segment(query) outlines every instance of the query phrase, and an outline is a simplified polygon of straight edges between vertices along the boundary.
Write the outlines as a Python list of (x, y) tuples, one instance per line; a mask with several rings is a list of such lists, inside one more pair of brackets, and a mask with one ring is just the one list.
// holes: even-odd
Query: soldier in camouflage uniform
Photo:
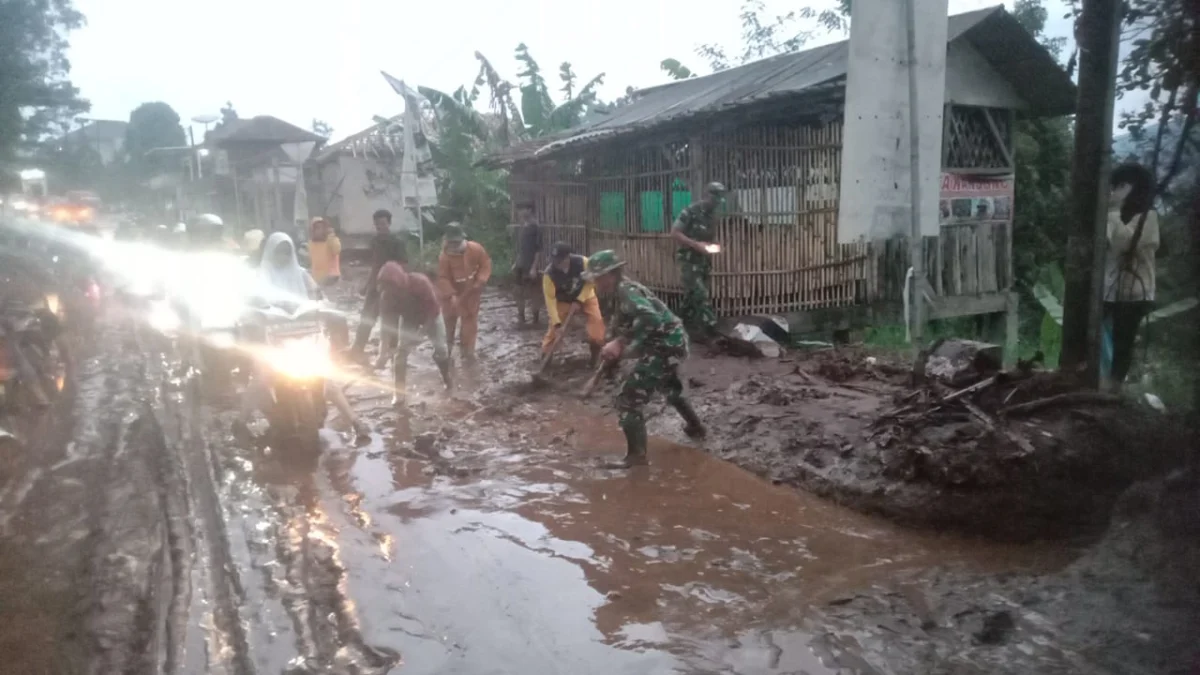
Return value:
[(614, 363), (624, 356), (636, 359), (636, 363), (622, 383), (616, 398), (619, 422), (627, 441), (627, 455), (609, 466), (623, 468), (646, 463), (647, 433), (643, 409), (656, 391), (661, 391), (686, 422), (684, 432), (695, 439), (706, 435), (705, 427), (686, 398), (678, 367), (688, 355), (689, 341), (681, 320), (643, 285), (623, 277), (623, 263), (611, 249), (594, 253), (589, 259), (586, 277), (594, 281), (597, 293), (616, 295), (616, 312), (611, 325), (612, 338), (600, 352), (606, 362)]
[(708, 286), (712, 267), (711, 254), (706, 247), (712, 243), (715, 231), (717, 210), (724, 198), (727, 189), (720, 183), (713, 182), (707, 186), (704, 198), (684, 208), (672, 226), (671, 237), (677, 244), (676, 259), (680, 269), (684, 295), (680, 312), (693, 336), (702, 342), (716, 336), (716, 316), (710, 301)]

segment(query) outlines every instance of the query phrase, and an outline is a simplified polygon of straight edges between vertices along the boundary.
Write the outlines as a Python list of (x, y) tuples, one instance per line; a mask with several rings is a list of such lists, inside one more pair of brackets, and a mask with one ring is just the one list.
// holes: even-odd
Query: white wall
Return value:
[(1010, 83), (994, 70), (990, 64), (967, 42), (960, 40), (948, 45), (946, 61), (945, 92), (945, 102), (955, 104), (1024, 110), (1028, 105), (1017, 93)]
[[(853, 3), (844, 123), (838, 233), (839, 243), (884, 238), (910, 232), (911, 212), (909, 101), (905, 2), (901, 0), (857, 0)], [(938, 235), (938, 204), (941, 167), (942, 116), (946, 81), (947, 0), (913, 0), (916, 4), (916, 65), (918, 74), (921, 199), (920, 209), (921, 231), (927, 235)]]
[[(417, 224), (413, 218), (408, 217), (401, 198), (399, 181), (387, 167), (376, 160), (342, 155), (336, 162), (329, 162), (321, 167), (321, 199), (328, 200), (332, 191), (337, 190), (327, 214), (338, 217), (343, 234), (351, 235), (370, 235), (374, 233), (372, 215), (377, 209), (387, 209), (393, 213), (393, 229), (404, 229), (416, 232)], [(319, 215), (319, 211), (314, 210), (312, 215)], [(372, 178), (368, 179), (368, 172), (372, 173)]]

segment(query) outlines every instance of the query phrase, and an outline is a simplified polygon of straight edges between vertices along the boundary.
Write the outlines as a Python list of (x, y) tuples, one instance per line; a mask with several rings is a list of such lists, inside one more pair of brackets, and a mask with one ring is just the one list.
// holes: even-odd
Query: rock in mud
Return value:
[(427, 432), (416, 436), (413, 441), (413, 445), (415, 450), (421, 453), (427, 454), (431, 452), (438, 440), (438, 435), (431, 432)]
[(947, 339), (936, 342), (930, 349), (924, 367), (924, 373), (927, 377), (941, 381), (951, 386), (958, 387), (980, 379), (1000, 370), (1002, 365), (1003, 348), (999, 345), (964, 339)]
[(1003, 643), (1012, 632), (1015, 627), (1015, 622), (1010, 612), (1006, 611), (998, 611), (987, 614), (982, 623), (982, 627), (973, 635), (980, 644), (994, 645)]

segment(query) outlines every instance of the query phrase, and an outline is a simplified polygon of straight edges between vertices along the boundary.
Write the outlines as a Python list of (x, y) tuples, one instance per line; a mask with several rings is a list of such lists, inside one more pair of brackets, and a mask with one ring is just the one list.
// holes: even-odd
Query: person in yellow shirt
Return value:
[(323, 218), (318, 217), (311, 220), (310, 229), (309, 253), (311, 264), (311, 274), (316, 282), (323, 287), (335, 285), (340, 278), (340, 261), (341, 243), (331, 225)]
[(564, 321), (573, 304), (576, 308), (576, 313), (584, 316), (586, 320), (586, 331), (591, 357), (592, 368), (596, 365), (605, 340), (606, 330), (595, 288), (591, 281), (587, 281), (582, 277), (588, 268), (587, 258), (574, 254), (569, 244), (559, 241), (553, 247), (551, 263), (545, 270), (542, 283), (549, 321), (549, 327), (542, 344), (543, 355), (549, 350), (560, 330), (565, 330)]

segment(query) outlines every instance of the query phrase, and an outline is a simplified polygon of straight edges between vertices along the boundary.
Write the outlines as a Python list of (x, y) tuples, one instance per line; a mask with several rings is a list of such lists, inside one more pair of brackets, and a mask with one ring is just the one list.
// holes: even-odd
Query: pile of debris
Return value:
[(1069, 374), (1037, 370), (1037, 360), (1019, 362), (1015, 371), (1000, 370), (999, 346), (965, 340), (946, 340), (938, 343), (919, 357), (913, 371), (913, 388), (897, 396), (896, 407), (881, 414), (873, 426), (882, 436), (885, 432), (911, 439), (923, 429), (963, 423), (977, 428), (974, 437), (986, 436), (1012, 444), (1011, 458), (1036, 453), (1032, 438), (1055, 438), (1054, 433), (1038, 423), (1038, 417), (1050, 412), (1064, 412), (1097, 422), (1098, 408), (1123, 405), (1126, 401), (1117, 395), (1087, 390), (1078, 378)]
[(883, 480), (921, 488), (937, 498), (945, 511), (934, 519), (961, 526), (971, 523), (1038, 536), (1075, 532), (1084, 524), (1102, 525), (1115, 498), (1130, 483), (1176, 462), (1160, 414), (1119, 396), (1087, 389), (1073, 374), (1039, 370), (1036, 362), (1020, 362), (1015, 370), (1001, 371), (999, 347), (965, 340), (949, 340), (936, 344), (914, 364), (911, 387), (895, 396), (892, 407), (879, 414), (866, 434), (868, 447)]

